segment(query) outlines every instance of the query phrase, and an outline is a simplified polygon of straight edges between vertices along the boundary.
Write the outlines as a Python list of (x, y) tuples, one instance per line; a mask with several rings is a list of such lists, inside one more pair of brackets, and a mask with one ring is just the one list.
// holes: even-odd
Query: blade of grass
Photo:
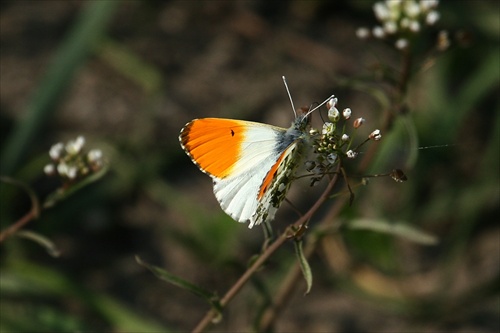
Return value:
[(8, 175), (12, 173), (21, 161), (30, 143), (40, 131), (42, 127), (54, 111), (57, 100), (66, 89), (74, 73), (82, 64), (105, 32), (106, 27), (119, 3), (118, 1), (94, 1), (88, 3), (81, 13), (76, 23), (63, 42), (53, 60), (52, 64), (41, 81), (30, 102), (24, 116), (20, 119), (12, 132), (6, 141), (0, 160), (0, 173)]

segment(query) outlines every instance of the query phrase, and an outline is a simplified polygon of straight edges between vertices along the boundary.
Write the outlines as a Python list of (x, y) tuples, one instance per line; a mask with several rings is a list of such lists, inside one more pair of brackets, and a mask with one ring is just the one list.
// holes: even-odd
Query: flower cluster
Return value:
[[(312, 179), (311, 185), (313, 185), (318, 181), (335, 165), (339, 158), (345, 157), (352, 160), (358, 156), (358, 150), (362, 145), (368, 141), (379, 141), (381, 138), (381, 131), (377, 129), (372, 132), (363, 142), (356, 147), (352, 149), (353, 137), (345, 132), (348, 128), (347, 121), (351, 118), (352, 112), (350, 108), (345, 108), (341, 113), (337, 108), (338, 99), (333, 97), (325, 104), (328, 108), (328, 121), (324, 123), (320, 134), (317, 129), (311, 129), (311, 136), (316, 137), (313, 144), (314, 152), (316, 159), (313, 161), (306, 161), (306, 169), (315, 175)], [(355, 119), (352, 123), (352, 127), (356, 130), (365, 123), (365, 119), (360, 117)], [(340, 124), (342, 126), (341, 130), (338, 130)]]
[(74, 140), (68, 141), (65, 145), (61, 142), (54, 144), (49, 151), (49, 155), (53, 163), (48, 164), (43, 168), (46, 175), (57, 175), (61, 177), (65, 183), (72, 183), (85, 177), (102, 169), (104, 165), (104, 161), (102, 151), (98, 149), (92, 149), (86, 153), (83, 149), (85, 143), (85, 139), (83, 136), (79, 136)]
[(395, 47), (402, 50), (408, 48), (410, 41), (409, 37), (413, 34), (418, 33), (425, 25), (430, 26), (434, 25), (439, 19), (440, 15), (436, 9), (438, 5), (439, 0), (384, 0), (386, 1), (374, 3), (373, 9), (376, 17), (380, 24), (370, 29), (364, 27), (357, 29), (356, 34), (358, 38), (365, 39), (371, 36), (381, 39), (388, 37), (395, 39)]

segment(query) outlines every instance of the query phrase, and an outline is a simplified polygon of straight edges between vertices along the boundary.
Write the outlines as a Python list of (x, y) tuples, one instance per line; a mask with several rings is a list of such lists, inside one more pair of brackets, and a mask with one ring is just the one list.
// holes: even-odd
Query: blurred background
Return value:
[[(285, 75), (296, 106), (315, 104), (335, 93), (339, 109), (351, 107), (354, 117), (366, 117), (363, 136), (380, 127), (391, 85), (382, 79), (381, 68), (400, 69), (401, 55), (391, 44), (375, 39), (359, 40), (355, 30), (376, 25), (371, 1), (21, 1), (0, 2), (0, 97), (1, 174), (29, 185), (42, 201), (61, 185), (57, 179), (43, 174), (51, 145), (84, 135), (87, 147), (101, 149), (110, 166), (107, 174), (49, 209), (23, 228), (48, 238), (61, 254), (53, 257), (41, 244), (15, 235), (0, 242), (0, 328), (2, 332), (162, 332), (191, 330), (209, 309), (207, 302), (182, 289), (160, 280), (134, 260), (136, 256), (222, 296), (239, 277), (253, 255), (259, 253), (264, 238), (260, 228), (236, 223), (223, 213), (213, 195), (211, 180), (194, 166), (179, 146), (177, 136), (184, 124), (194, 118), (211, 116), (251, 120), (288, 128), (294, 116), (280, 76)], [(408, 111), (384, 135), (369, 173), (376, 174), (402, 168), (409, 181), (397, 184), (389, 178), (372, 178), (367, 186), (356, 187), (353, 206), (345, 206), (336, 219), (411, 226), (429, 237), (404, 237), (358, 228), (342, 228), (318, 245), (310, 260), (314, 281), (311, 293), (304, 297), (305, 283), (299, 280), (272, 326), (274, 331), (341, 332), (408, 332), (413, 331), (496, 332), (500, 331), (499, 120), (499, 2), (480, 0), (439, 3), (440, 21), (418, 36), (420, 45), (432, 45), (440, 29), (449, 31), (451, 47), (428, 63), (424, 50), (415, 56), (406, 101)], [(221, 322), (209, 329), (216, 331), (252, 331), (295, 262), (293, 246), (287, 243), (225, 309)], [(1, 230), (6, 229), (30, 210), (30, 197), (18, 187), (1, 183)], [(306, 183), (292, 187), (290, 197), (304, 212), (318, 196)], [(294, 212), (284, 204), (272, 226), (280, 232), (294, 219)]]

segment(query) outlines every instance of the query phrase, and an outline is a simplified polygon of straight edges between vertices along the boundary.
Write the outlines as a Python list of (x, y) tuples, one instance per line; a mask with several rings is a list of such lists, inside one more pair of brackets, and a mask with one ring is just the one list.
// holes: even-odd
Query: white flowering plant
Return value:
[(43, 236), (32, 232), (21, 232), (20, 229), (28, 222), (39, 217), (41, 210), (49, 208), (72, 194), (83, 187), (100, 179), (107, 171), (107, 162), (100, 149), (92, 149), (87, 152), (84, 148), (86, 140), (83, 136), (78, 136), (75, 140), (71, 140), (66, 143), (59, 142), (51, 146), (48, 154), (52, 162), (44, 166), (43, 171), (47, 176), (58, 177), (62, 185), (46, 198), (43, 204), (39, 204), (39, 200), (33, 190), (28, 186), (24, 184), (7, 177), (1, 177), (1, 181), (12, 184), (24, 189), (29, 195), (32, 202), (32, 210), (22, 218), (0, 233), (0, 242), (15, 234), (23, 234), (27, 238), (34, 240), (46, 248), (50, 254), (56, 255), (58, 252), (52, 242)]
[(387, 0), (378, 2), (373, 5), (373, 10), (376, 18), (379, 24), (372, 28), (362, 27), (358, 28), (356, 32), (357, 38), (364, 39), (371, 37), (388, 40), (393, 42), (395, 47), (400, 50), (404, 50), (409, 48), (415, 36), (427, 27), (433, 26), (438, 22), (440, 15), (437, 9), (439, 2), (438, 0)]

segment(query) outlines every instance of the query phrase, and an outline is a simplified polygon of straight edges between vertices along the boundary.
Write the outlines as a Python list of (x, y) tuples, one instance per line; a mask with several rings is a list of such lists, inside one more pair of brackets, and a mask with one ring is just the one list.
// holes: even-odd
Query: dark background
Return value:
[[(60, 184), (42, 173), (51, 144), (85, 135), (88, 148), (101, 148), (110, 162), (109, 174), (47, 211), (24, 228), (48, 237), (62, 253), (53, 258), (39, 244), (14, 236), (0, 244), (0, 328), (3, 332), (94, 331), (130, 332), (183, 331), (192, 329), (209, 308), (205, 301), (182, 289), (159, 280), (134, 260), (135, 255), (222, 296), (243, 272), (251, 256), (259, 252), (263, 238), (261, 230), (233, 222), (220, 209), (212, 193), (210, 178), (198, 171), (179, 146), (177, 136), (183, 125), (193, 118), (209, 116), (253, 120), (288, 128), (293, 117), (281, 77), (285, 74), (296, 106), (320, 102), (333, 93), (339, 98), (339, 109), (351, 107), (354, 117), (366, 117), (363, 136), (380, 127), (385, 98), (392, 86), (380, 78), (381, 64), (398, 70), (402, 58), (392, 45), (379, 40), (360, 41), (355, 35), (357, 27), (376, 25), (369, 1), (116, 1), (107, 6), (85, 1), (2, 1), (0, 7), (0, 89), (2, 174), (28, 183), (42, 200)], [(412, 77), (407, 95), (408, 115), (383, 136), (371, 173), (384, 173), (402, 167), (410, 180), (399, 185), (388, 178), (374, 178), (367, 186), (355, 188), (356, 200), (336, 218), (342, 221), (363, 219), (409, 225), (439, 238), (439, 243), (427, 246), (393, 235), (347, 228), (324, 240), (310, 260), (315, 281), (310, 295), (303, 296), (305, 285), (301, 280), (273, 326), (276, 332), (390, 332), (495, 332), (500, 329), (499, 143), (499, 6), (497, 1), (443, 1), (439, 7), (441, 21), (421, 34), (414, 65), (417, 70), (425, 63), (425, 45), (431, 45), (440, 29), (448, 30), (453, 45), (428, 68)], [(218, 331), (249, 331), (269, 297), (273, 297), (295, 260), (291, 244), (286, 244), (228, 306), (220, 323), (211, 329)], [(30, 210), (29, 198), (20, 190), (1, 184), (1, 228), (6, 228)], [(293, 186), (290, 196), (304, 211), (318, 195), (306, 184)], [(295, 216), (285, 204), (273, 225), (280, 232)], [(74, 31), (86, 24), (91, 27), (78, 34)]]

